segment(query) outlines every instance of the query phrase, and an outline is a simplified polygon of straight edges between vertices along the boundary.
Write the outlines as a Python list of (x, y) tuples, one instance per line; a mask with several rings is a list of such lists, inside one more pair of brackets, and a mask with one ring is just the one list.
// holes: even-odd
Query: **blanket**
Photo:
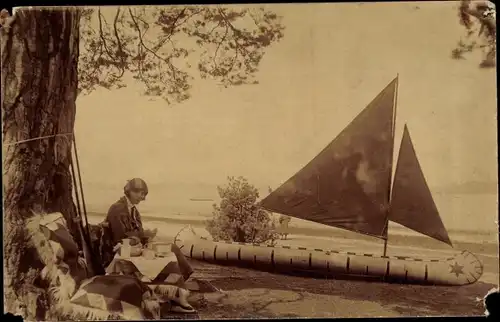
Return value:
[(50, 305), (63, 319), (71, 320), (132, 319), (160, 319), (161, 306), (170, 305), (171, 300), (182, 298), (178, 286), (170, 285), (158, 288), (148, 286), (135, 276), (119, 275), (102, 275), (89, 278), (84, 259), (78, 256), (78, 247), (67, 227), (66, 221), (61, 213), (40, 214), (30, 219), (26, 226), (32, 245), (36, 248), (41, 260), (45, 266), (41, 273), (41, 277), (49, 283)]
[(161, 304), (169, 300), (162, 301), (156, 297), (150, 288), (133, 276), (119, 275), (107, 275), (105, 276), (96, 276), (83, 282), (77, 291), (70, 300), (71, 303), (100, 311), (108, 312), (109, 315), (129, 319), (155, 319), (160, 318), (160, 308)]

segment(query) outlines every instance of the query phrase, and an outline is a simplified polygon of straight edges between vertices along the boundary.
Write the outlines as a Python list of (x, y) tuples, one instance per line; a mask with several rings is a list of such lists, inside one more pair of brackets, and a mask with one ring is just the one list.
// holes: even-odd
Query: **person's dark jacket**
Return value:
[(134, 236), (140, 238), (142, 238), (144, 232), (143, 230), (142, 223), (139, 212), (137, 210), (137, 215), (139, 222), (139, 228), (137, 229), (134, 224), (132, 217), (129, 211), (126, 197), (122, 197), (115, 203), (109, 208), (106, 220), (108, 222), (110, 231), (112, 236), (113, 243), (116, 244), (122, 241), (122, 239), (127, 238)]

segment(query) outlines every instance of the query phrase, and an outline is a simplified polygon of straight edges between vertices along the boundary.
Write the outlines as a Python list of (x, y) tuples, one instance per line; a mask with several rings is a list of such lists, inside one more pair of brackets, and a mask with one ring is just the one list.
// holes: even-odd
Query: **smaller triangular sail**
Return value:
[(443, 224), (419, 163), (417, 157), (408, 129), (405, 124), (404, 131), (398, 158), (392, 191), (391, 205), (389, 213), (389, 220), (395, 222), (420, 233), (448, 244), (452, 246), (451, 242), (446, 229)]
[(393, 129), (395, 96), (397, 92), (397, 77), (321, 152), (308, 164), (262, 201), (261, 206), (267, 210), (384, 239), (389, 203), (390, 176), (392, 171)]

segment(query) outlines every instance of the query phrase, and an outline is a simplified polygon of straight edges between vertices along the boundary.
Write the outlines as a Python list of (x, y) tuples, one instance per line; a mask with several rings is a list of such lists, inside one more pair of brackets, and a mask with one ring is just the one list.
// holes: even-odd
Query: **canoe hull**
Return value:
[(429, 259), (394, 256), (379, 256), (379, 255), (297, 247), (281, 246), (271, 246), (230, 242), (215, 242), (206, 238), (198, 236), (191, 228), (183, 228), (176, 237), (175, 242), (186, 257), (219, 264), (249, 267), (260, 270), (273, 270), (279, 272), (305, 272), (316, 273), (328, 276), (355, 276), (368, 279), (378, 279), (383, 281), (410, 284), (445, 285), (465, 285), (475, 283), (483, 275), (483, 265), (475, 255), (467, 251), (463, 251), (455, 256), (444, 259)]

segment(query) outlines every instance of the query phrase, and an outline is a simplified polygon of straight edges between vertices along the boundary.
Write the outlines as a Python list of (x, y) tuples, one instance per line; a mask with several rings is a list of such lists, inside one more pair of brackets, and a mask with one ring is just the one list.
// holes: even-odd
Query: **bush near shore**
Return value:
[(228, 184), (222, 187), (218, 187), (218, 192), (221, 200), (219, 205), (213, 204), (213, 218), (206, 222), (206, 228), (216, 242), (221, 240), (228, 241), (254, 243), (267, 243), (274, 244), (278, 236), (275, 225), (270, 213), (262, 209), (258, 204), (259, 194), (258, 189), (248, 183), (247, 179), (240, 177), (236, 178), (232, 177), (228, 177)]

